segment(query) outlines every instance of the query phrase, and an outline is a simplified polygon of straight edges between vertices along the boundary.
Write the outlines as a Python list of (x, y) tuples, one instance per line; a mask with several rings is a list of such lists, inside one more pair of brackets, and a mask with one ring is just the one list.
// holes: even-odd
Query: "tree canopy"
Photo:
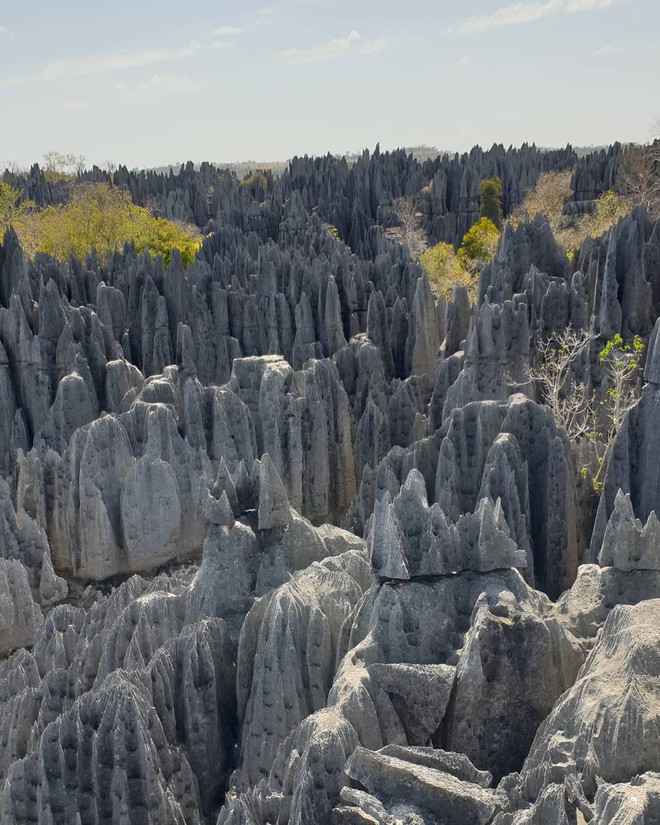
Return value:
[(477, 273), (494, 254), (499, 237), (499, 231), (494, 223), (489, 218), (481, 217), (464, 235), (461, 246), (458, 251), (458, 259), (464, 267), (473, 273)]
[(191, 262), (200, 244), (201, 239), (196, 229), (151, 215), (148, 210), (134, 204), (128, 191), (103, 183), (80, 183), (75, 186), (69, 203), (58, 206), (51, 206), (39, 211), (25, 212), (13, 220), (26, 254), (33, 255), (39, 251), (48, 253), (61, 260), (66, 260), (71, 253), (80, 258), (94, 248), (103, 254), (120, 248), (128, 241), (132, 241), (138, 250), (146, 249), (152, 254), (161, 254), (165, 264), (169, 262), (173, 248), (178, 248), (185, 266)]
[(427, 273), (432, 290), (436, 294), (442, 294), (449, 299), (454, 284), (465, 284), (471, 289), (474, 285), (474, 280), (461, 263), (452, 245), (445, 242), (441, 242), (424, 251), (420, 256), (420, 263)]
[(493, 177), (482, 181), (479, 188), (480, 198), (480, 217), (489, 219), (495, 226), (498, 230), (501, 229), (503, 220), (502, 201), (502, 183), (500, 177)]
[(0, 241), (6, 229), (16, 221), (25, 211), (29, 207), (28, 203), (21, 201), (20, 192), (15, 188), (4, 182), (0, 181)]

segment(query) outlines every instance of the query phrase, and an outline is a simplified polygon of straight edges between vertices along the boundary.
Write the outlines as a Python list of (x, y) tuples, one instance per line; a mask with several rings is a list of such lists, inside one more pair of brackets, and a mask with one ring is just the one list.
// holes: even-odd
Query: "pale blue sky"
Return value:
[(425, 143), (460, 151), (477, 144), (533, 142), (544, 146), (601, 144), (617, 140), (648, 141), (654, 119), (660, 116), (660, 0), (474, 0), (468, 3), (443, 0), (277, 0), (191, 3), (164, 1), (25, 0), (0, 4), (0, 161), (33, 162), (50, 149), (84, 154), (93, 162), (112, 160), (132, 166), (151, 166), (191, 159), (197, 161), (285, 160), (295, 154), (354, 151), (380, 143), (384, 148)]

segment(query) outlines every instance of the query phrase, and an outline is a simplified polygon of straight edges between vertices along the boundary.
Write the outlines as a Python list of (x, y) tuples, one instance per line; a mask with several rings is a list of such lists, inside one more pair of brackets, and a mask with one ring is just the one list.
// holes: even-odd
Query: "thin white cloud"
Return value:
[(352, 30), (347, 36), (339, 38), (335, 38), (324, 44), (305, 48), (291, 48), (280, 51), (280, 55), (286, 62), (317, 62), (336, 58), (350, 51), (351, 48), (360, 38), (358, 31)]
[(125, 96), (133, 98), (148, 98), (166, 95), (189, 93), (199, 90), (202, 87), (190, 77), (173, 74), (154, 74), (149, 79), (127, 91)]
[(619, 54), (622, 51), (620, 47), (610, 44), (609, 44), (597, 49), (593, 52), (594, 56), (606, 56)]
[(362, 39), (358, 31), (352, 30), (348, 35), (338, 38), (334, 38), (326, 43), (304, 48), (291, 48), (279, 51), (280, 57), (287, 62), (294, 63), (306, 63), (319, 62), (338, 58), (351, 53), (366, 55), (376, 54), (385, 50), (389, 45), (389, 41), (385, 38), (378, 38), (366, 41)]
[(251, 21), (241, 25), (222, 25), (211, 30), (209, 33), (212, 37), (227, 37), (232, 38), (254, 30), (272, 22), (273, 17), (277, 13), (277, 9), (270, 7), (265, 7), (258, 10)]
[(41, 80), (52, 80), (101, 73), (111, 72), (124, 69), (138, 68), (188, 57), (198, 52), (201, 48), (199, 44), (191, 44), (173, 49), (153, 49), (141, 51), (120, 51), (101, 54), (74, 57), (49, 63), (42, 69), (38, 76)]
[(612, 7), (619, 0), (565, 0), (564, 4), (568, 13), (574, 13), (578, 12), (605, 9)]
[(362, 55), (370, 55), (382, 52), (389, 48), (390, 42), (386, 37), (380, 37), (372, 40), (361, 42), (358, 46), (358, 53)]
[(227, 36), (229, 37), (244, 33), (248, 28), (245, 26), (230, 26), (224, 25), (214, 29), (210, 32), (212, 35), (222, 37)]
[(49, 62), (33, 75), (14, 75), (0, 79), (0, 88), (8, 88), (37, 83), (53, 81), (138, 68), (175, 61), (190, 57), (202, 51), (221, 48), (228, 44), (218, 41), (211, 42), (195, 42), (171, 49), (157, 48), (138, 51), (120, 51), (78, 56)]
[(490, 14), (468, 18), (461, 25), (461, 31), (466, 32), (482, 31), (503, 26), (517, 25), (534, 21), (546, 16), (561, 6), (561, 0), (548, 0), (548, 2), (516, 2), (496, 10)]
[(519, 25), (536, 21), (553, 14), (560, 13), (574, 14), (581, 12), (602, 10), (614, 6), (619, 0), (542, 0), (538, 2), (514, 2), (500, 8), (489, 14), (467, 18), (460, 25), (460, 31), (464, 33), (478, 32), (506, 26)]
[(465, 67), (471, 64), (473, 59), (474, 58), (470, 55), (466, 55), (462, 57), (459, 59), (458, 64), (461, 67)]
[(9, 30), (4, 26), (0, 26), (0, 36), (9, 34)]

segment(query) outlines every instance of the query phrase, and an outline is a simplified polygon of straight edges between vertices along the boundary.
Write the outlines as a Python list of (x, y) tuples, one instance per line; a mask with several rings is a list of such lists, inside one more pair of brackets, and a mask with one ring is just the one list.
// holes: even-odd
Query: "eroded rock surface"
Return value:
[[(278, 180), (269, 172), (248, 185), (207, 164), (164, 175), (117, 170), (112, 181), (168, 217), (197, 223), (206, 237), (187, 270), (175, 250), (168, 265), (132, 248), (63, 263), (41, 254), (29, 261), (11, 228), (0, 245), (0, 816), (3, 825), (355, 825), (653, 823), (659, 818), (660, 482), (660, 223), (639, 207), (568, 258), (541, 215), (503, 228), (495, 254), (480, 273), (474, 304), (465, 285), (441, 297), (408, 250), (391, 239), (394, 197), (419, 193), (420, 225), (429, 242), (457, 242), (479, 215), (479, 182), (496, 174), (502, 178), (504, 213), (509, 214), (542, 171), (571, 168), (575, 153), (494, 148), (420, 163), (404, 153), (366, 153), (351, 166), (335, 158), (295, 158)], [(628, 412), (599, 473), (593, 444), (569, 438), (531, 379), (541, 343), (569, 326), (592, 336), (571, 369), (599, 401), (612, 390), (598, 355), (610, 338), (639, 336), (645, 346), (642, 395)], [(577, 162), (566, 219), (589, 210), (596, 195), (617, 185), (621, 146)], [(61, 203), (68, 193), (34, 166), (28, 175), (4, 177), (39, 205)], [(86, 178), (108, 180), (97, 168)]]

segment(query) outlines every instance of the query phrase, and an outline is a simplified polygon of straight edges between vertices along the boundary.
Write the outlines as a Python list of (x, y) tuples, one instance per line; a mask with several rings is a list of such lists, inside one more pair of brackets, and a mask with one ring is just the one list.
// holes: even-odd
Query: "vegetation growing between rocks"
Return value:
[(571, 258), (586, 238), (600, 236), (628, 212), (632, 204), (628, 198), (618, 195), (612, 190), (605, 191), (595, 202), (593, 212), (580, 215), (564, 215), (564, 205), (571, 193), (572, 170), (561, 172), (550, 172), (540, 175), (536, 185), (525, 197), (521, 206), (512, 215), (513, 224), (517, 224), (524, 220), (525, 216), (533, 217), (539, 213), (545, 215), (555, 238)]
[(39, 252), (45, 252), (65, 261), (71, 253), (82, 259), (93, 247), (101, 254), (121, 249), (126, 242), (133, 242), (139, 251), (146, 249), (152, 254), (162, 256), (166, 266), (169, 262), (173, 249), (178, 248), (185, 266), (192, 261), (200, 245), (201, 236), (194, 227), (151, 215), (147, 209), (134, 205), (129, 192), (105, 183), (77, 183), (69, 203), (59, 206), (49, 206), (40, 211), (23, 209), (7, 222), (13, 223), (26, 253), (31, 256)]
[(541, 401), (548, 406), (557, 424), (563, 427), (571, 441), (577, 444), (586, 439), (595, 458), (595, 466), (591, 468), (594, 487), (598, 490), (611, 447), (627, 413), (640, 398), (642, 378), (640, 363), (644, 348), (643, 340), (637, 334), (627, 343), (619, 333), (605, 343), (598, 356), (598, 362), (603, 370), (603, 384), (599, 393), (589, 382), (577, 377), (584, 374), (584, 369), (578, 366), (579, 362), (586, 360), (589, 349), (597, 340), (597, 336), (587, 330), (579, 331), (569, 327), (558, 335), (541, 341), (537, 346), (540, 362), (529, 370), (529, 378), (535, 385)]
[(20, 192), (16, 189), (8, 184), (0, 181), (0, 236), (3, 235), (7, 228), (18, 220), (26, 211), (29, 208), (30, 204), (21, 200)]
[(502, 199), (502, 183), (500, 177), (494, 177), (481, 182), (479, 190), (480, 198), (480, 214), (481, 218), (487, 218), (495, 225), (498, 230), (501, 229), (503, 220)]
[(457, 257), (466, 270), (475, 277), (495, 252), (499, 237), (499, 231), (496, 225), (487, 217), (482, 217), (469, 229), (463, 237), (461, 245), (457, 253)]

